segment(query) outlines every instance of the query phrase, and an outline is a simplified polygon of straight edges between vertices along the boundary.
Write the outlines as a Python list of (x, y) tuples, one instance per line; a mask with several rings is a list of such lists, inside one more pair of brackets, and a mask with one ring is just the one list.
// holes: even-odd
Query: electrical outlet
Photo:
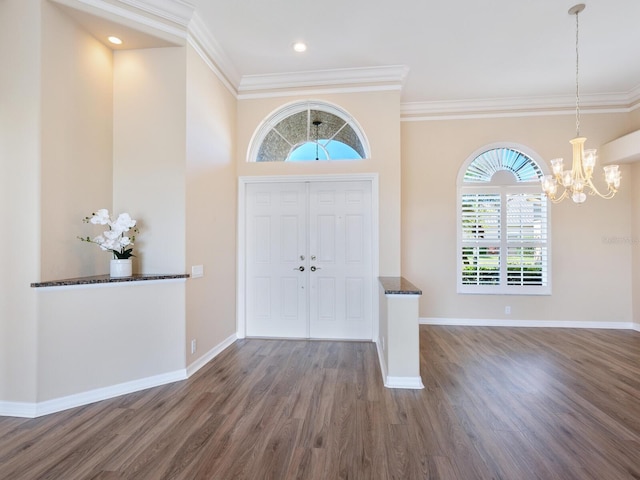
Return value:
[(194, 354), (196, 352), (197, 348), (197, 344), (196, 339), (192, 339), (191, 342), (191, 354)]
[(506, 315), (510, 315), (511, 313), (511, 307), (509, 306), (505, 306), (505, 311), (504, 311)]

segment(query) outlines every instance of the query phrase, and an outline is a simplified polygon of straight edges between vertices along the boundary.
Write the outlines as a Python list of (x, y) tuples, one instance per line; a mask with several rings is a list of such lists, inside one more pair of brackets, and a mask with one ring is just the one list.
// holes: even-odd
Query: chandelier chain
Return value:
[(576, 37), (575, 41), (576, 59), (576, 81), (575, 85), (576, 91), (576, 137), (580, 137), (580, 103), (579, 80), (579, 12), (576, 12), (575, 16), (576, 18)]

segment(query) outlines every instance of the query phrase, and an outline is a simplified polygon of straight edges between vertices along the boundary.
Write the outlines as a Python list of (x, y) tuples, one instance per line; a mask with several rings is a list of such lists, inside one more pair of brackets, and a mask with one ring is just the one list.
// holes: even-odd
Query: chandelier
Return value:
[[(579, 13), (584, 10), (586, 4), (578, 4), (569, 9), (568, 13), (576, 17), (576, 39), (575, 43), (576, 59), (576, 138), (569, 140), (573, 147), (573, 161), (571, 170), (564, 170), (563, 158), (551, 159), (552, 175), (546, 175), (541, 179), (543, 191), (553, 203), (558, 203), (569, 197), (577, 204), (585, 203), (587, 193), (609, 199), (616, 194), (620, 184), (620, 173), (618, 165), (603, 166), (605, 180), (607, 187), (606, 193), (602, 193), (593, 185), (592, 176), (597, 158), (597, 153), (595, 149), (584, 149), (586, 138), (580, 136), (580, 107), (579, 84), (579, 51), (578, 47), (579, 31)], [(558, 192), (561, 186), (561, 193)]]

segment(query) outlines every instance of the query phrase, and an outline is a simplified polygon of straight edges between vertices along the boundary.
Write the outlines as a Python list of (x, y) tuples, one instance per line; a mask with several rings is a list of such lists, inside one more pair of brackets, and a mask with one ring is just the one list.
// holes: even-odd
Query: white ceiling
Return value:
[[(402, 94), (402, 102), (447, 102), (514, 98), (529, 99), (575, 95), (575, 17), (567, 13), (575, 0), (321, 0), (188, 0), (181, 3), (191, 5), (230, 62), (236, 76), (276, 74), (363, 67), (404, 66), (409, 68)], [(589, 0), (580, 16), (580, 85), (582, 95), (616, 94), (633, 98), (640, 96), (640, 0)], [(308, 43), (308, 51), (302, 54), (293, 53), (291, 44), (300, 39)]]

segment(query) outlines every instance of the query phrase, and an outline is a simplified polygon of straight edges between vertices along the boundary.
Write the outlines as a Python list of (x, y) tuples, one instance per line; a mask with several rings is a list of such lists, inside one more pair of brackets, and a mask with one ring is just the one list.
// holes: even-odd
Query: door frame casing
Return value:
[(246, 185), (256, 183), (291, 183), (308, 182), (312, 183), (342, 181), (359, 181), (370, 182), (371, 186), (372, 265), (371, 299), (372, 305), (372, 341), (377, 340), (379, 333), (379, 304), (376, 286), (379, 273), (379, 179), (377, 173), (356, 173), (352, 174), (298, 175), (258, 176), (239, 176), (238, 181), (238, 212), (237, 235), (237, 283), (236, 306), (236, 338), (246, 338), (246, 290), (247, 286), (246, 257)]

